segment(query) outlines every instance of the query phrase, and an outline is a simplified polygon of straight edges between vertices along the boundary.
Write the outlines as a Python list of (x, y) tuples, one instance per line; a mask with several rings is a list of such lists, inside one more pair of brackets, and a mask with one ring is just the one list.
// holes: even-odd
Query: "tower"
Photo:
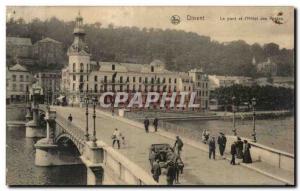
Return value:
[(73, 34), (74, 36), (74, 40), (72, 44), (69, 48), (67, 54), (69, 58), (69, 63), (68, 65), (69, 71), (70, 93), (74, 96), (71, 98), (73, 103), (77, 103), (81, 100), (79, 100), (79, 95), (89, 89), (88, 84), (88, 78), (90, 71), (90, 54), (89, 49), (86, 43), (85, 42), (85, 32), (83, 26), (83, 19), (79, 12), (77, 17), (76, 18), (75, 22), (75, 26)]

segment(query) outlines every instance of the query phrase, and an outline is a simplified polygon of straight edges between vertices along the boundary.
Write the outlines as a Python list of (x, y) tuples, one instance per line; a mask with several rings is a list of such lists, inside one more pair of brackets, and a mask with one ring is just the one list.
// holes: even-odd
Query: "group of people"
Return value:
[[(146, 134), (147, 133), (149, 133), (149, 129), (150, 121), (147, 116), (146, 118), (145, 116), (144, 125)], [(153, 121), (154, 131), (157, 132), (158, 126), (158, 119), (156, 118), (155, 117)]]
[[(237, 141), (233, 142), (231, 145), (230, 149), (231, 159), (230, 164), (234, 165), (236, 164), (235, 159), (235, 158), (242, 159), (242, 162), (245, 163), (252, 163), (251, 153), (250, 152), (251, 146), (248, 142), (247, 140), (242, 141), (240, 137), (237, 137)], [(224, 159), (225, 159), (224, 154), (226, 146), (227, 140), (225, 135), (223, 134), (225, 133), (220, 132), (220, 136), (218, 136), (217, 143), (219, 148), (220, 156)], [(216, 145), (215, 137), (212, 136), (208, 141), (209, 153), (209, 159), (213, 158), (214, 159), (215, 159), (215, 155)]]
[(242, 159), (243, 163), (252, 163), (252, 159), (250, 151), (251, 147), (247, 140), (242, 141), (240, 137), (237, 137), (237, 141), (233, 142), (231, 146), (230, 152), (232, 156), (232, 158), (230, 164), (235, 165), (235, 157), (239, 159)]
[(176, 185), (177, 184), (179, 183), (179, 175), (183, 173), (184, 164), (182, 161), (180, 155), (174, 150), (178, 150), (180, 154), (180, 152), (183, 146), (183, 142), (181, 145), (180, 141), (182, 142), (180, 138), (178, 136), (177, 138), (173, 148), (171, 148), (167, 147), (167, 148), (160, 151), (156, 151), (155, 148), (151, 148), (149, 155), (149, 159), (151, 167), (151, 171), (153, 178), (156, 182), (159, 182), (159, 178), (162, 173), (162, 169), (160, 168), (165, 168), (167, 185), (173, 185), (175, 180)]

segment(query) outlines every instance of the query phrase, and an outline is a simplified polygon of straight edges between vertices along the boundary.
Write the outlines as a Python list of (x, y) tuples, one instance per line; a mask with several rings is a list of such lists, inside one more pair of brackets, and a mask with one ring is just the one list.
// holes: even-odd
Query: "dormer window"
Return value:
[(151, 72), (154, 72), (154, 66), (151, 66)]
[(112, 70), (115, 70), (115, 65), (113, 63), (112, 68)]

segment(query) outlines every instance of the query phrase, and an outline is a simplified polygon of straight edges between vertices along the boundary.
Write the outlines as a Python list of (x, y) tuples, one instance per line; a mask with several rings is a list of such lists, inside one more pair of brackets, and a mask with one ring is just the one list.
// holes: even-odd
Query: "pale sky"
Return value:
[[(282, 48), (294, 48), (294, 11), (293, 7), (196, 7), (145, 7), (141, 6), (121, 7), (101, 6), (103, 7), (91, 6), (79, 7), (67, 6), (54, 7), (56, 6), (41, 7), (37, 6), (33, 7), (25, 6), (11, 7), (7, 7), (7, 17), (11, 17), (15, 11), (14, 18), (23, 17), (27, 22), (36, 17), (42, 20), (50, 18), (54, 16), (62, 20), (69, 21), (74, 20), (77, 15), (79, 10), (84, 19), (84, 23), (90, 23), (99, 22), (106, 26), (111, 22), (116, 26), (135, 26), (141, 28), (145, 27), (149, 28), (174, 29), (183, 30), (189, 32), (195, 32), (201, 35), (209, 36), (214, 40), (221, 42), (227, 42), (235, 40), (243, 40), (250, 44), (257, 43), (262, 44), (273, 42), (278, 44)], [(178, 15), (182, 21), (176, 26), (170, 22), (171, 15)], [(281, 19), (282, 24), (277, 24), (269, 18), (276, 16), (281, 12), (282, 14)], [(192, 21), (187, 19), (187, 15), (198, 17), (204, 16), (204, 20)], [(246, 17), (258, 17), (259, 20), (245, 20)], [(227, 21), (227, 17), (236, 18), (236, 21)], [(260, 20), (261, 16), (267, 18), (267, 20)], [(221, 22), (220, 17), (226, 18)], [(237, 19), (242, 18), (242, 20)]]

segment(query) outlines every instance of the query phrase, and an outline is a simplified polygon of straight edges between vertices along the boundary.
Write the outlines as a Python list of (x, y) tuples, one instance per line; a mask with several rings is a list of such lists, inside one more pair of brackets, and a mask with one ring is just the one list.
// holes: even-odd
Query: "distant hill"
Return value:
[[(135, 61), (141, 63), (149, 63), (154, 59), (160, 59), (164, 61), (168, 69), (173, 70), (186, 71), (195, 68), (202, 67), (208, 74), (229, 75), (240, 75), (257, 77), (255, 66), (251, 63), (254, 56), (257, 62), (266, 61), (269, 57), (278, 65), (278, 75), (285, 76), (292, 76), (294, 73), (294, 49), (280, 49), (277, 44), (271, 43), (261, 46), (257, 44), (250, 45), (241, 40), (227, 43), (226, 44), (211, 40), (210, 37), (180, 30), (166, 30), (150, 28), (146, 28), (140, 29), (136, 27), (116, 27), (112, 24), (105, 28), (101, 27), (101, 23), (85, 24), (85, 29), (87, 34), (86, 39), (91, 51), (94, 60), (101, 61)], [(44, 21), (38, 19), (34, 19), (29, 23), (25, 23), (22, 18), (7, 22), (7, 36), (12, 36), (27, 37), (31, 38), (33, 43), (45, 36), (55, 39), (63, 43), (65, 51), (69, 47), (73, 40), (73, 34), (74, 22), (65, 22), (54, 18)]]

